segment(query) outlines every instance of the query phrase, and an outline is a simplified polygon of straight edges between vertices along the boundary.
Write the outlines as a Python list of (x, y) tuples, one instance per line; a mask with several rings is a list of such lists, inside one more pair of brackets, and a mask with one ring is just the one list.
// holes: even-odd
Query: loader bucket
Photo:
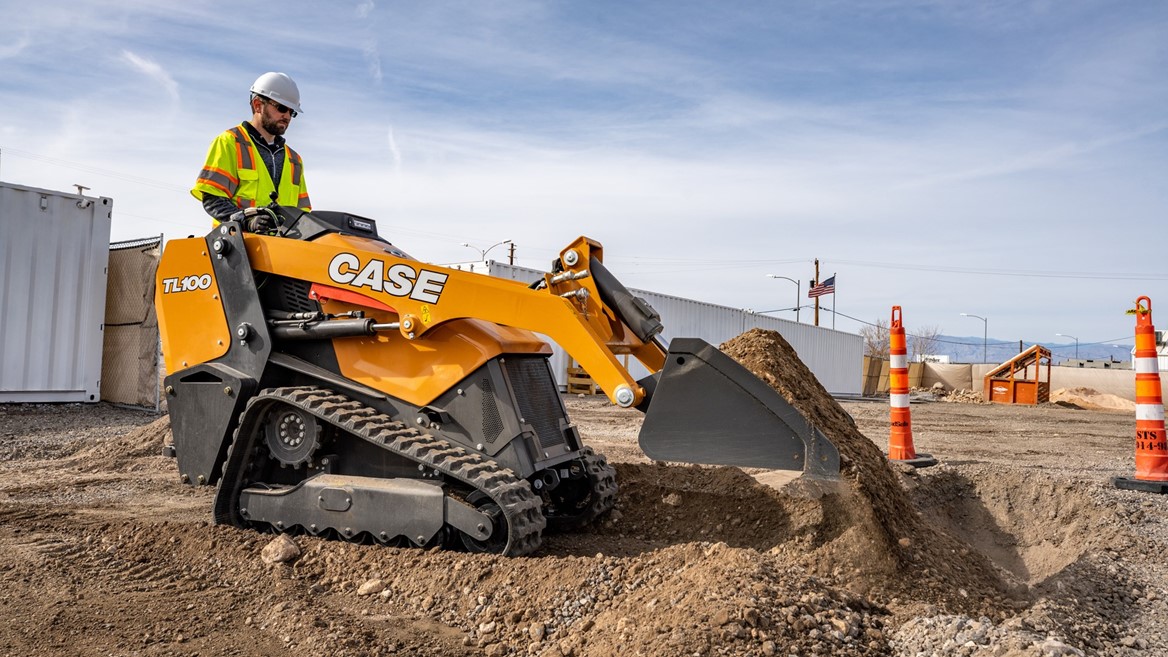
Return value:
[(807, 475), (837, 478), (840, 466), (839, 453), (834, 445), (773, 389), (725, 354), (702, 339), (678, 338), (671, 341), (666, 361), (651, 397), (639, 436), (639, 443), (645, 454), (654, 460), (802, 471)]

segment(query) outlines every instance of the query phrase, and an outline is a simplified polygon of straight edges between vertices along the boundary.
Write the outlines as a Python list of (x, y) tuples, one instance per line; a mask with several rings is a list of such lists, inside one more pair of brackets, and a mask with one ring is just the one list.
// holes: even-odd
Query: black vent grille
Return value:
[(503, 424), (497, 405), (492, 384), (490, 378), (483, 378), (481, 383), (482, 399), (482, 410), (483, 424), (482, 431), (487, 443), (494, 443), (502, 432)]
[(310, 285), (308, 282), (285, 278), (280, 281), (280, 292), (282, 305), (285, 310), (292, 312), (315, 312), (320, 310), (319, 303), (309, 298)]
[(562, 445), (566, 442), (565, 434), (560, 429), (560, 420), (563, 416), (558, 389), (544, 358), (540, 357), (530, 358), (509, 357), (505, 361), (507, 373), (518, 403), (521, 417), (535, 430), (542, 449), (546, 450), (553, 446)]

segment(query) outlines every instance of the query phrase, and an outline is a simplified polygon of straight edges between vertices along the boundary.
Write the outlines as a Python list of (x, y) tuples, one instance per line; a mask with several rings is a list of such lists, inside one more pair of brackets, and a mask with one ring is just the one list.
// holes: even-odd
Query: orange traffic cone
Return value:
[(1136, 409), (1135, 478), (1116, 477), (1111, 481), (1118, 488), (1168, 494), (1168, 443), (1165, 432), (1165, 419), (1154, 327), (1152, 321), (1150, 297), (1142, 296), (1136, 300), (1135, 352), (1134, 357)]
[(890, 423), (889, 460), (906, 463), (915, 467), (925, 467), (937, 464), (937, 460), (928, 454), (916, 453), (913, 445), (909, 404), (909, 395), (906, 336), (901, 319), (901, 308), (893, 305), (889, 332), (890, 342), (890, 365), (889, 374), (890, 396)]

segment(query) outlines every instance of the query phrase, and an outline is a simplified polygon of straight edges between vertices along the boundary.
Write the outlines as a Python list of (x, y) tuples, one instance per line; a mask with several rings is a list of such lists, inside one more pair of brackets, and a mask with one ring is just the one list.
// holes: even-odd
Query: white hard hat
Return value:
[(267, 72), (257, 78), (250, 90), (253, 94), (259, 95), (294, 109), (298, 114), (303, 111), (300, 106), (300, 95), (297, 85), (287, 74), (280, 72)]

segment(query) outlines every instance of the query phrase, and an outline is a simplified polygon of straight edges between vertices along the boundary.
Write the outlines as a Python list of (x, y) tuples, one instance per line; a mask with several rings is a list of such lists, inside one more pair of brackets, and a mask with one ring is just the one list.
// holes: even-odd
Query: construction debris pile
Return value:
[(977, 404), (986, 403), (984, 399), (982, 391), (962, 389), (946, 390), (941, 382), (937, 382), (930, 388), (921, 390), (922, 393), (931, 394), (932, 399), (936, 401), (955, 403), (973, 403)]

